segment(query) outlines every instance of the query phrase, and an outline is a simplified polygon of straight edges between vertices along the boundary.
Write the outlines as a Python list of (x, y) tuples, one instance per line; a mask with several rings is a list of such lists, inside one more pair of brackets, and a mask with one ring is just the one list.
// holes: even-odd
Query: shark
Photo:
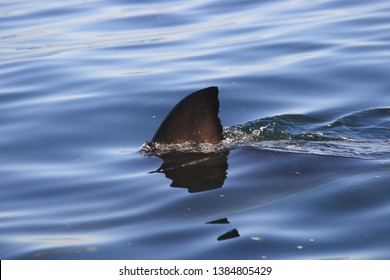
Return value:
[(167, 115), (158, 128), (151, 140), (145, 143), (143, 150), (148, 150), (147, 155), (152, 155), (160, 157), (163, 161), (162, 165), (156, 170), (149, 173), (164, 173), (166, 177), (172, 180), (171, 187), (187, 188), (190, 193), (205, 191), (222, 187), (226, 178), (228, 166), (227, 159), (229, 151), (224, 149), (220, 150), (213, 149), (211, 152), (185, 151), (174, 149), (169, 149), (167, 153), (156, 152), (160, 146), (178, 145), (186, 143), (191, 143), (190, 148), (200, 144), (217, 145), (223, 141), (223, 130), (220, 119), (218, 115), (219, 111), (218, 87), (212, 86), (194, 92), (180, 100)]
[(221, 122), (218, 116), (219, 110), (218, 87), (212, 86), (192, 93), (184, 98), (170, 111), (157, 130), (151, 141), (155, 143), (168, 144), (178, 144), (190, 141), (197, 143), (204, 143), (216, 144), (222, 141), (223, 139)]

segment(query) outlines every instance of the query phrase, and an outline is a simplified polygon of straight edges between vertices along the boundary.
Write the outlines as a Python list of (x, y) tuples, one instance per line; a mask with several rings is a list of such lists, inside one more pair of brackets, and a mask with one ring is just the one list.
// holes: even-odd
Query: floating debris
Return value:
[(262, 241), (263, 239), (261, 237), (257, 236), (253, 236), (252, 238), (251, 236), (251, 240), (258, 241)]
[(208, 224), (230, 224), (230, 223), (227, 218), (224, 218), (220, 219), (207, 222), (205, 223)]
[(240, 235), (238, 231), (236, 230), (238, 229), (233, 229), (219, 236), (217, 239), (219, 241), (235, 238), (239, 237)]

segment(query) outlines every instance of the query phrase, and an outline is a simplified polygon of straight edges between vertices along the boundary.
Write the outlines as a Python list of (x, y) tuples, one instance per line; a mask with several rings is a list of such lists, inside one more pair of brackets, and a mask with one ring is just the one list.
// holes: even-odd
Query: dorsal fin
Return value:
[(218, 87), (209, 87), (192, 93), (180, 101), (169, 113), (161, 124), (153, 137), (152, 142), (167, 144), (172, 144), (183, 143), (187, 141), (193, 141), (197, 143), (205, 142), (215, 144), (223, 140), (222, 133), (222, 128), (220, 120), (218, 116), (219, 108), (218, 91)]

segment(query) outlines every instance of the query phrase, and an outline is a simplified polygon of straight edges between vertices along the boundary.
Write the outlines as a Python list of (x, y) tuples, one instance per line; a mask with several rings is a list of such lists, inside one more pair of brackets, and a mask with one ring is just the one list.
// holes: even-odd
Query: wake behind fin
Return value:
[(184, 143), (188, 141), (192, 141), (196, 143), (207, 143), (216, 144), (223, 140), (222, 131), (222, 126), (218, 116), (219, 110), (218, 87), (209, 87), (204, 89), (194, 92), (184, 98), (170, 111), (157, 130), (151, 141), (155, 143), (168, 144), (177, 144)]

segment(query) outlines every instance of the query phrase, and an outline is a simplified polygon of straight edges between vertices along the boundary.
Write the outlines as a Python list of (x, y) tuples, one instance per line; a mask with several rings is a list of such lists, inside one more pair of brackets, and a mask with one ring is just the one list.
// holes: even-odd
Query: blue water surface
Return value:
[[(5, 0), (0, 3), (0, 259), (390, 259), (390, 32), (390, 2), (385, 0), (363, 1), (317, 0), (221, 1), (114, 1), (92, 0), (50, 1)], [(222, 172), (218, 185), (208, 178), (200, 189), (191, 189), (184, 183), (177, 184), (168, 174), (155, 172), (163, 162), (160, 157), (140, 155), (139, 150), (144, 142), (150, 139), (169, 110), (182, 98), (191, 92), (209, 86), (219, 86), (220, 118), (231, 141), (229, 153), (223, 156), (225, 170), (207, 168), (213, 175)]]

